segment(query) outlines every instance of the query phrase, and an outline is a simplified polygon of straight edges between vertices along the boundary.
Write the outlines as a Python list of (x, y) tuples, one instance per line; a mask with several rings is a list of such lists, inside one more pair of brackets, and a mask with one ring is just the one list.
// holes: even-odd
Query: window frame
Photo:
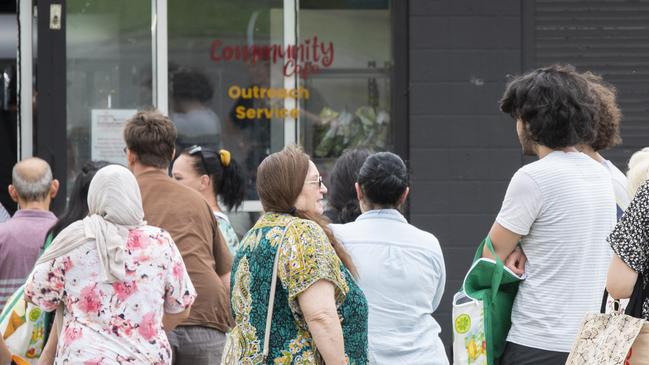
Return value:
[[(48, 117), (47, 123), (40, 123), (36, 131), (34, 127), (34, 117), (31, 106), (33, 73), (31, 42), (33, 38), (32, 11), (31, 1), (20, 1), (19, 21), (20, 46), (18, 50), (19, 66), (19, 106), (18, 158), (22, 159), (35, 155), (42, 157), (53, 165), (54, 174), (63, 180), (59, 196), (66, 197), (66, 175), (67, 167), (66, 150), (67, 146), (66, 91), (66, 15), (64, 3), (60, 30), (49, 29), (49, 10), (51, 4), (61, 4), (59, 0), (36, 0), (38, 15), (38, 56), (41, 61), (37, 70), (38, 90), (38, 106), (37, 113)], [(407, 162), (409, 158), (408, 140), (409, 136), (408, 105), (409, 89), (408, 58), (408, 1), (390, 1), (391, 19), (392, 56), (393, 62), (390, 78), (391, 107), (392, 133), (394, 151)], [(155, 76), (153, 82), (154, 106), (164, 113), (169, 112), (168, 87), (168, 43), (167, 0), (151, 0), (152, 10), (152, 64)], [(298, 40), (300, 0), (283, 0), (284, 46), (295, 45)], [(300, 138), (300, 117), (295, 119), (287, 115), (284, 121), (284, 146), (298, 142)], [(259, 200), (246, 200), (239, 211), (244, 212), (258, 212), (262, 210)], [(297, 76), (284, 77), (284, 88), (299, 88), (301, 82)], [(298, 100), (286, 98), (283, 106), (289, 110), (297, 106)], [(55, 206), (63, 207), (65, 199), (58, 198)]]

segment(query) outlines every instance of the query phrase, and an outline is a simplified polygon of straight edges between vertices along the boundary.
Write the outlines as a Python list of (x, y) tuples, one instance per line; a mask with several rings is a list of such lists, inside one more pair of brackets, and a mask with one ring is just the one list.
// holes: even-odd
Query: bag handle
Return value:
[(488, 234), (481, 243), (478, 248), (474, 257), (474, 262), (482, 258), (483, 252), (485, 245), (489, 251), (494, 258), (496, 263), (496, 268), (492, 276), (491, 284), (492, 294), (492, 303), (496, 299), (500, 285), (501, 284), (504, 272), (504, 263), (495, 252), (491, 239)]
[[(643, 303), (648, 294), (647, 292), (647, 288), (644, 288), (644, 281), (642, 273), (638, 273), (632, 294), (629, 299), (629, 302), (623, 313), (636, 318), (643, 318)], [(609, 294), (605, 287), (601, 306), (600, 313), (605, 313), (608, 296)], [(615, 300), (615, 301), (613, 310), (617, 313), (621, 313), (621, 310), (619, 300)], [(615, 306), (617, 303), (617, 309)]]
[(263, 351), (263, 356), (264, 362), (266, 362), (269, 351), (270, 332), (272, 324), (272, 319), (274, 307), (274, 297), (275, 297), (278, 269), (279, 254), (286, 234), (292, 224), (298, 220), (294, 219), (287, 225), (279, 241), (274, 260), (272, 276), (271, 283), (266, 321), (264, 336)]

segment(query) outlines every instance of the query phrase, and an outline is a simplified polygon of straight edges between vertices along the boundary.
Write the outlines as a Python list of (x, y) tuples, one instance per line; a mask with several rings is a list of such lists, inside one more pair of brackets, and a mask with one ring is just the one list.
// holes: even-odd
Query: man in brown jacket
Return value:
[(225, 334), (232, 325), (229, 301), (229, 288), (232, 259), (210, 207), (200, 194), (178, 183), (166, 174), (173, 157), (176, 138), (176, 128), (170, 119), (158, 112), (146, 111), (135, 114), (126, 124), (124, 131), (129, 169), (136, 175), (141, 192), (146, 221), (151, 225), (161, 227), (170, 233), (181, 253), (189, 275), (199, 295), (191, 308), (190, 317), (168, 335), (173, 352), (173, 364), (185, 365), (219, 364), (225, 342)]

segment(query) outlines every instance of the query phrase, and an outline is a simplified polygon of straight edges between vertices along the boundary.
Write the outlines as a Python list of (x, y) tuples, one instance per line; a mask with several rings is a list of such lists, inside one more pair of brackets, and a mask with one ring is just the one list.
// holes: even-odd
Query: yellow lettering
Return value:
[(235, 109), (236, 114), (236, 118), (240, 120), (246, 118), (246, 108), (243, 106), (237, 106)]
[[(289, 98), (298, 99), (310, 99), (310, 91), (307, 89), (302, 87), (298, 88), (265, 88), (256, 86), (247, 88), (243, 88), (237, 85), (233, 85), (228, 88), (227, 92), (228, 96), (232, 99), (244, 98), (245, 99), (285, 99)], [(294, 114), (298, 112), (290, 112)]]
[(237, 99), (240, 97), (241, 93), (241, 89), (239, 86), (233, 85), (228, 90), (228, 96), (233, 99)]
[(247, 119), (256, 119), (257, 117), (257, 110), (255, 109), (249, 109), (246, 111), (246, 115)]
[(270, 119), (272, 117), (273, 113), (273, 109), (265, 108), (263, 109), (261, 109), (260, 112), (264, 112), (263, 113), (267, 119)]

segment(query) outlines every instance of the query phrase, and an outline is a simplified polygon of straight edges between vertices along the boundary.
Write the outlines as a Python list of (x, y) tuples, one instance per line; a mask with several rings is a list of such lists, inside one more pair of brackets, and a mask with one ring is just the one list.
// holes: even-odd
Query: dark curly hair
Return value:
[(206, 104), (213, 96), (213, 87), (211, 82), (207, 76), (202, 72), (196, 69), (188, 69), (182, 68), (172, 74), (172, 97), (176, 100), (196, 100)]
[(329, 177), (329, 191), (327, 195), (329, 209), (324, 214), (334, 223), (347, 223), (355, 220), (361, 213), (354, 185), (357, 181), (359, 172), (366, 159), (371, 155), (371, 150), (364, 148), (346, 150), (336, 161)]
[(597, 127), (597, 135), (591, 146), (593, 150), (597, 151), (616, 146), (622, 142), (620, 134), (620, 125), (622, 114), (619, 108), (616, 100), (617, 94), (617, 90), (613, 85), (606, 83), (600, 75), (588, 71), (582, 74), (588, 80), (591, 91), (594, 95), (598, 110)]
[(365, 196), (366, 202), (372, 205), (378, 205), (384, 207), (397, 207), (399, 200), (408, 186), (409, 182), (407, 168), (402, 159), (396, 154), (389, 152), (380, 152), (374, 154), (367, 158), (360, 170), (358, 177), (358, 183)]
[(520, 119), (524, 124), (530, 140), (553, 149), (563, 148), (580, 144), (590, 144), (595, 140), (598, 111), (594, 95), (590, 90), (588, 80), (576, 71), (574, 67), (569, 65), (553, 65), (548, 67), (544, 67), (515, 78), (508, 84), (500, 103), (501, 110), (510, 115), (516, 120)]

